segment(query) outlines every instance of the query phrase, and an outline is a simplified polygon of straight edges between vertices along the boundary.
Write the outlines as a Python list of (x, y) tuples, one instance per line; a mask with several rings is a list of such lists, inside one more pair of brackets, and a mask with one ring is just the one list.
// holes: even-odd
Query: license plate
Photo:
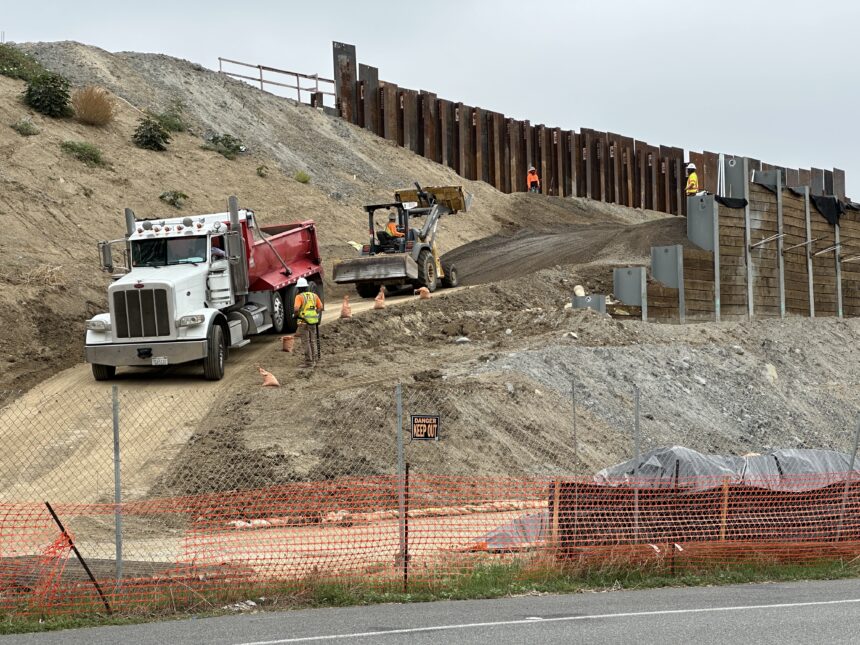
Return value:
[(168, 365), (168, 357), (153, 357), (151, 360), (151, 364), (154, 366), (164, 366)]

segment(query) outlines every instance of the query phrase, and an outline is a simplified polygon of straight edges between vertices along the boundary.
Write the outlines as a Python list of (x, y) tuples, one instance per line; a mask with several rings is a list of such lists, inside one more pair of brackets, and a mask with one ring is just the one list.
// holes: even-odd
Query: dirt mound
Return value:
[(524, 228), (511, 235), (502, 234), (480, 239), (446, 253), (443, 260), (456, 264), (462, 284), (475, 284), (521, 277), (542, 269), (560, 265), (582, 265), (594, 262), (622, 264), (649, 264), (651, 246), (675, 244), (689, 244), (686, 235), (686, 219), (672, 218), (629, 226), (613, 223), (557, 226), (550, 230), (536, 231), (531, 228)]

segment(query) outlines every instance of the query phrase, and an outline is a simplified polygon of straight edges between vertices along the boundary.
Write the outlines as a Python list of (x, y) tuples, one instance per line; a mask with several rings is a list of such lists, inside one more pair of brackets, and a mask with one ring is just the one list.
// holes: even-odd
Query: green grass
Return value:
[(7, 44), (0, 44), (0, 74), (9, 77), (28, 81), (37, 76), (43, 74), (48, 71), (33, 58), (11, 45)]
[(40, 132), (39, 128), (28, 118), (22, 118), (10, 126), (14, 130), (21, 136), (33, 136), (39, 134)]
[(304, 184), (308, 184), (311, 178), (309, 174), (305, 172), (300, 170), (295, 173), (293, 177), (297, 182)]
[(61, 149), (69, 155), (91, 167), (107, 167), (108, 163), (103, 157), (100, 149), (93, 145), (85, 142), (65, 141), (61, 143)]
[(448, 600), (485, 599), (536, 593), (558, 594), (597, 591), (667, 587), (699, 586), (808, 580), (826, 580), (860, 577), (860, 565), (856, 562), (820, 561), (803, 564), (751, 563), (679, 571), (673, 577), (662, 563), (637, 566), (607, 565), (584, 568), (573, 565), (560, 567), (551, 560), (542, 564), (524, 559), (505, 563), (485, 563), (456, 572), (447, 577), (412, 581), (405, 593), (400, 579), (373, 582), (373, 575), (366, 575), (366, 579), (347, 582), (319, 577), (294, 582), (264, 585), (232, 584), (223, 589), (194, 591), (178, 589), (148, 593), (144, 605), (133, 598), (112, 600), (118, 613), (107, 617), (99, 604), (82, 605), (76, 614), (61, 616), (10, 615), (0, 616), (0, 634), (46, 631), (106, 625), (118, 625), (185, 617), (189, 615), (204, 616), (231, 613), (225, 607), (238, 601), (253, 599), (261, 610), (280, 610)]
[(214, 134), (209, 139), (202, 147), (203, 149), (217, 152), (229, 160), (235, 160), (241, 153), (245, 151), (245, 147), (241, 140), (229, 134)]

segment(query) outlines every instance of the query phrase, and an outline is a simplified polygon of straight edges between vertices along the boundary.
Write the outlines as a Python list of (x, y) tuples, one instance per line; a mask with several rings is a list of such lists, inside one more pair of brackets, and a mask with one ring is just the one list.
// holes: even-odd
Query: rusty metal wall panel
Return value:
[(355, 46), (335, 41), (333, 45), (333, 61), (336, 107), (341, 117), (351, 123), (357, 123), (358, 103), (356, 93), (357, 71)]
[(455, 116), (457, 139), (456, 145), (457, 157), (457, 171), (463, 178), (470, 178), (470, 161), (471, 145), (470, 141), (471, 123), (471, 107), (458, 102), (456, 106)]
[(424, 157), (436, 162), (440, 161), (437, 132), (438, 128), (438, 122), (437, 99), (435, 94), (430, 92), (421, 91), (419, 99), (419, 122), (423, 137), (422, 153)]
[(719, 158), (719, 154), (706, 151), (703, 154), (703, 169), (704, 175), (700, 175), (700, 190), (704, 190), (713, 194), (717, 194), (718, 184)]
[(488, 136), (486, 113), (482, 108), (476, 107), (472, 111), (473, 129), (473, 139), (474, 179), (481, 181), (489, 182), (489, 159)]
[(552, 133), (553, 157), (553, 178), (555, 185), (555, 195), (560, 196), (565, 196), (564, 175), (564, 161), (566, 148), (566, 143), (560, 128), (553, 128)]
[(518, 168), (524, 190), (528, 191), (528, 186), (526, 180), (526, 172), (529, 166), (538, 165), (535, 161), (533, 145), (534, 135), (534, 128), (527, 119), (522, 122), (522, 138), (524, 143), (524, 147), (522, 155), (522, 166), (519, 170)]
[(418, 93), (414, 90), (401, 90), (400, 94), (403, 128), (403, 135), (402, 146), (413, 152), (419, 153), (419, 141), (423, 142), (423, 136), (421, 136), (418, 125)]
[(509, 162), (508, 172), (510, 184), (510, 192), (521, 192), (524, 179), (520, 177), (519, 170), (522, 154), (522, 144), (523, 140), (522, 129), (522, 122), (511, 119), (507, 119), (507, 133), (509, 156), (508, 158)]
[(846, 194), (845, 171), (840, 169), (834, 168), (833, 171), (833, 192), (838, 199), (845, 200), (846, 198)]
[(382, 130), (381, 134), (388, 140), (398, 142), (399, 103), (398, 96), (398, 89), (395, 84), (384, 82), (380, 82), (380, 88), (382, 112), (381, 117)]
[(379, 116), (379, 86), (378, 69), (364, 64), (359, 64), (359, 79), (361, 83), (361, 95), (359, 96), (362, 107), (361, 114), (361, 126), (377, 135), (381, 135)]
[(622, 176), (623, 178), (622, 165), (622, 151), (621, 136), (614, 133), (608, 133), (609, 151), (609, 167), (611, 180), (609, 190), (611, 203), (623, 204)]
[(834, 195), (833, 184), (833, 174), (831, 170), (824, 170), (824, 190), (826, 195)]
[(800, 185), (799, 170), (795, 169), (786, 169), (786, 175), (785, 182), (787, 187), (796, 187)]
[(508, 193), (515, 191), (512, 185), (510, 169), (512, 162), (512, 150), (510, 146), (510, 137), (508, 132), (509, 120), (503, 116), (501, 126), (500, 135), (503, 143), (502, 148), (502, 153), (501, 180), (502, 186), (501, 191)]
[(622, 155), (623, 175), (622, 180), (625, 203), (628, 207), (634, 207), (635, 201), (635, 178), (636, 174), (635, 151), (635, 140), (629, 137), (622, 137), (623, 154)]
[(813, 168), (811, 170), (811, 179), (810, 192), (814, 195), (825, 195), (825, 175), (823, 169)]
[(750, 158), (748, 159), (749, 163), (749, 169), (750, 171), (755, 170), (761, 170), (761, 161), (756, 159)]
[(595, 199), (596, 184), (595, 177), (595, 148), (594, 131), (584, 128), (581, 131), (583, 145), (582, 148), (582, 155), (585, 168), (585, 196), (591, 199)]
[(562, 152), (562, 178), (563, 192), (564, 196), (569, 197), (575, 195), (574, 188), (574, 156), (575, 136), (573, 131), (569, 130), (561, 131), (561, 136), (563, 141)]
[(811, 170), (807, 169), (798, 169), (798, 186), (807, 186), (811, 187), (812, 179), (812, 175)]
[(453, 130), (454, 138), (452, 150), (453, 167), (456, 172), (462, 176), (464, 175), (464, 149), (463, 151), (464, 136), (462, 122), (464, 121), (463, 117), (464, 107), (462, 103), (455, 103), (453, 106)]
[(645, 150), (646, 144), (635, 139), (633, 151), (634, 155), (633, 181), (634, 187), (633, 199), (635, 208), (644, 208), (645, 196), (645, 187), (647, 183), (644, 179), (646, 175), (647, 165), (647, 154)]
[(608, 201), (608, 180), (609, 182), (608, 167), (609, 163), (607, 134), (603, 132), (596, 132), (595, 158), (597, 163), (597, 173), (596, 178), (598, 183), (599, 199), (602, 201)]
[(453, 167), (452, 155), (453, 109), (451, 102), (440, 98), (437, 103), (437, 135), (439, 160), (441, 164), (449, 167)]
[(504, 171), (505, 163), (505, 150), (507, 146), (505, 120), (504, 115), (497, 113), (491, 113), (489, 116), (491, 124), (490, 147), (490, 165), (491, 183), (499, 191), (506, 191), (505, 184), (505, 175)]
[(540, 124), (534, 128), (534, 153), (536, 162), (535, 164), (539, 174), (541, 186), (541, 193), (545, 195), (549, 194), (551, 169), (551, 158), (547, 149), (547, 130), (544, 124)]

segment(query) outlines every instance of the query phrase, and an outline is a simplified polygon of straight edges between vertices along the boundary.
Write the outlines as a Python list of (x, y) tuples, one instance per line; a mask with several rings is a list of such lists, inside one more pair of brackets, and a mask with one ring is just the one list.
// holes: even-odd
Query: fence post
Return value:
[(112, 385), (112, 416), (113, 436), (114, 482), (115, 546), (115, 574), (117, 586), (122, 578), (122, 573), (123, 556), (122, 552), (123, 540), (122, 536), (121, 481), (120, 443), (119, 432), (119, 410), (118, 385)]
[(576, 378), (572, 376), (571, 381), (572, 416), (573, 432), (573, 438), (574, 470), (574, 474), (578, 474), (579, 468), (578, 446), (577, 425), (576, 400)]
[(848, 473), (845, 482), (842, 500), (841, 503), (839, 520), (837, 534), (837, 540), (841, 540), (847, 503), (847, 498), (850, 484), (853, 478), (854, 467), (858, 450), (858, 445), (860, 445), (860, 415), (858, 415), (857, 428), (855, 432), (855, 436), (853, 449), (849, 465)]
[(640, 391), (638, 386), (634, 386), (635, 415), (634, 416), (634, 458), (635, 462), (634, 481), (634, 537), (638, 542), (639, 534), (639, 483), (638, 479), (639, 475), (640, 455)]
[(401, 383), (398, 383), (395, 390), (396, 404), (397, 430), (397, 477), (398, 499), (399, 534), (399, 542), (400, 546), (398, 559), (400, 564), (405, 563), (406, 547), (406, 527), (405, 508), (406, 504), (405, 495), (405, 478), (403, 420), (402, 389)]

